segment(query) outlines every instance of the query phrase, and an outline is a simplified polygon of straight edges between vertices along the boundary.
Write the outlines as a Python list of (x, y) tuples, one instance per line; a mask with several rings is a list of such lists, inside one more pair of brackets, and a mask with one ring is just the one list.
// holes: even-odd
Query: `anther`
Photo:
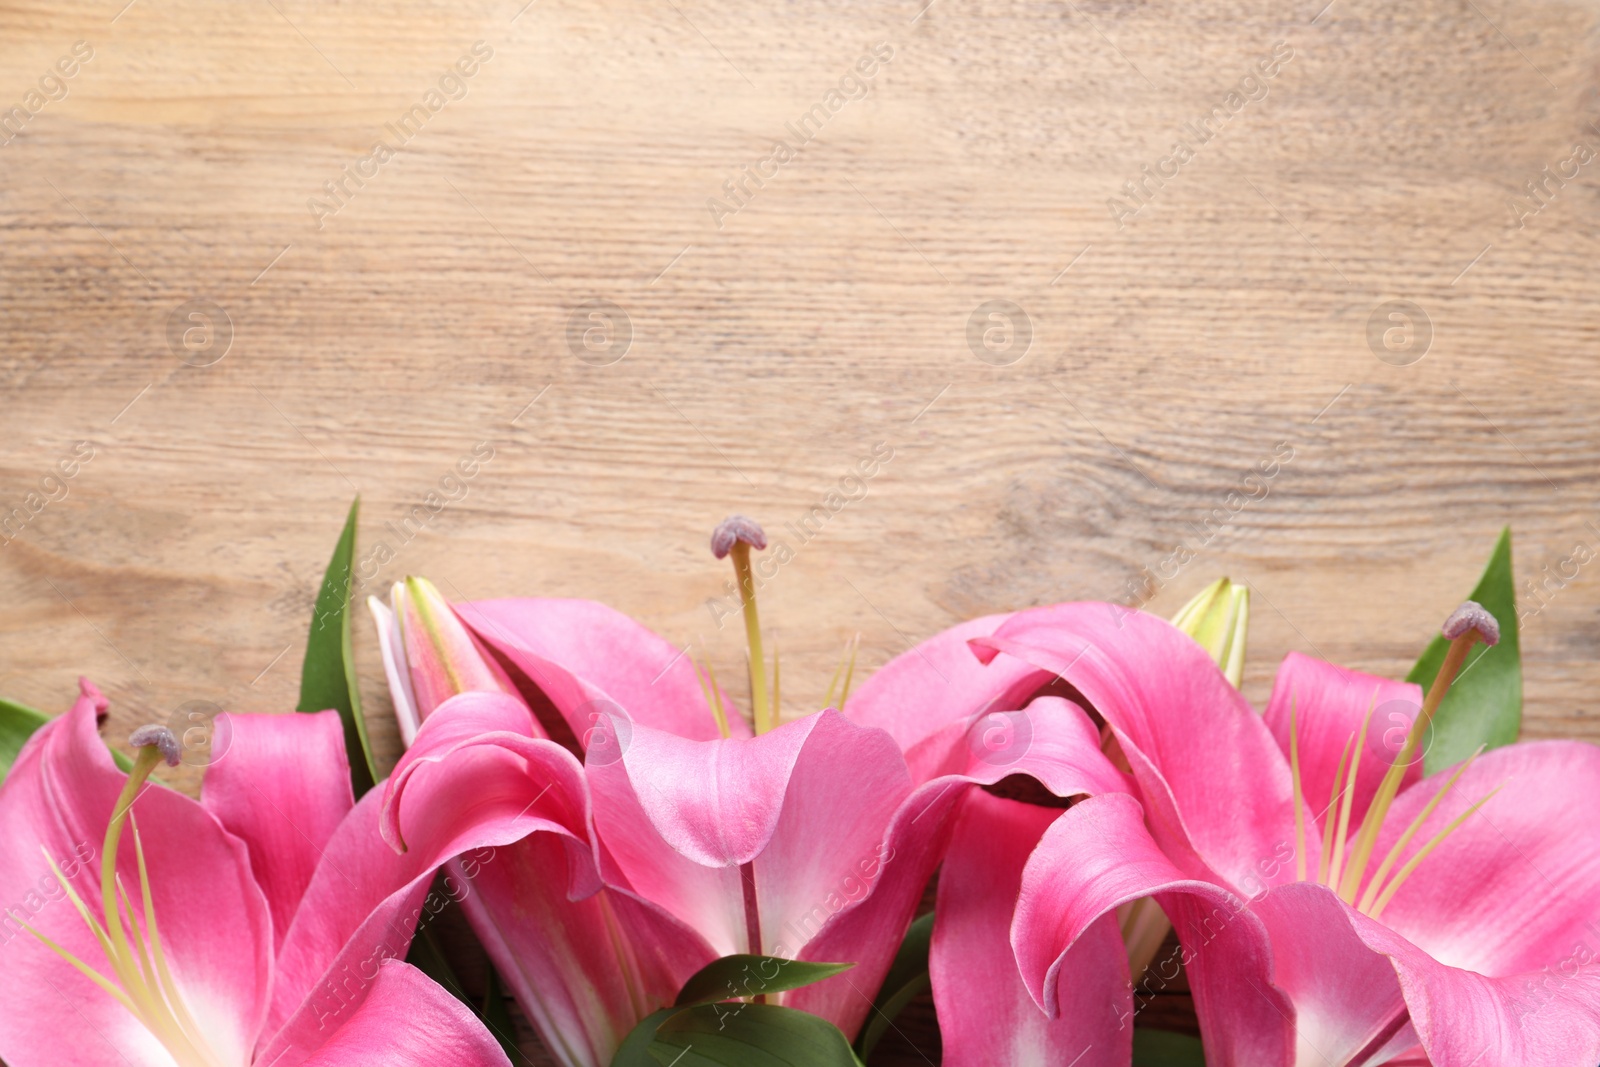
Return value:
[(167, 764), (174, 767), (180, 763), (181, 755), (181, 748), (176, 737), (170, 729), (160, 724), (148, 724), (138, 728), (130, 735), (129, 742), (134, 748), (143, 748), (149, 746), (155, 746)]
[(1500, 636), (1499, 624), (1493, 615), (1478, 602), (1467, 600), (1452, 613), (1441, 628), (1443, 635), (1450, 640), (1455, 640), (1472, 631), (1487, 645), (1492, 646), (1498, 643)]
[(711, 539), (711, 549), (716, 559), (724, 559), (736, 544), (741, 542), (761, 551), (767, 547), (767, 540), (763, 528), (753, 520), (741, 515), (731, 515), (726, 518), (714, 529)]

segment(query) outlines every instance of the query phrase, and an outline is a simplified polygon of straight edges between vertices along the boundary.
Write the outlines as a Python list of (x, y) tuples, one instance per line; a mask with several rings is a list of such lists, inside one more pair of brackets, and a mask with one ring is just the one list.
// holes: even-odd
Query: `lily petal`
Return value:
[[(619, 706), (634, 723), (705, 741), (721, 736), (690, 657), (648, 629), (606, 605), (587, 600), (526, 598), (477, 601), (456, 605), (457, 614), (478, 637), (502, 653), (545, 693), (579, 739), (586, 739), (604, 716)], [(749, 736), (749, 726), (738, 714), (727, 715), (734, 736)], [(724, 696), (725, 707), (733, 708), (732, 701)]]
[(1357, 936), (1349, 918), (1355, 914), (1328, 886), (1304, 881), (1272, 889), (1252, 903), (1252, 912), (1264, 923), (1273, 946), (1273, 984), (1287, 995), (1295, 1007), (1297, 1065), (1381, 1063), (1377, 1054), (1404, 1032), (1404, 1046), (1415, 1045), (1416, 1036), (1407, 1025), (1407, 1007), (1392, 965)]
[[(1590, 814), (1600, 809), (1600, 748), (1580, 741), (1523, 742), (1485, 752), (1470, 766), (1415, 836), (1407, 855), (1493, 790), (1500, 790), (1422, 862), (1381, 913), (1381, 922), (1442, 963), (1496, 977), (1550, 969), (1572, 971), (1581, 945), (1600, 961), (1593, 919), (1600, 910), (1600, 823)], [(1436, 773), (1399, 795), (1384, 825), (1375, 853), (1380, 858), (1450, 776)]]
[(436, 707), (458, 693), (474, 691), (517, 693), (504, 670), (487, 655), (438, 590), (424, 578), (410, 577), (394, 585), (391, 592), (393, 615), (397, 623), (411, 684), (411, 692), (418, 718), (424, 721)]
[[(1152, 832), (1165, 850), (1190, 876), (1230, 885), (1246, 897), (1275, 882), (1262, 883), (1260, 864), (1275, 855), (1284, 842), (1294, 845), (1293, 791), (1288, 764), (1265, 725), (1197, 643), (1163, 620), (1113, 604), (1083, 602), (1019, 611), (989, 637), (973, 640), (974, 651), (989, 659), (1001, 652), (1056, 674), (1075, 687), (1111, 726), (1138, 782)], [(1229, 789), (1218, 788), (1217, 767), (1240, 768)], [(1294, 879), (1293, 864), (1274, 873), (1276, 883)]]
[(566, 891), (569, 884), (583, 876), (570, 868), (581, 861), (552, 834), (539, 832), (512, 844), (471, 854), (449, 865), (459, 883), (469, 888), (460, 901), (473, 929), (556, 1060), (564, 1067), (608, 1067), (626, 1033), (648, 1013), (672, 1003), (684, 982), (718, 955), (704, 939), (656, 906), (610, 887), (576, 900)]
[(367, 603), (375, 623), (388, 686), (403, 745), (408, 748), (413, 742), (421, 721), (406, 659), (404, 641), (398, 617), (391, 607), (375, 596), (369, 596)]
[(985, 711), (1009, 711), (1019, 707), (1052, 676), (1023, 660), (1005, 659), (986, 664), (974, 656), (968, 642), (991, 635), (1012, 616), (1001, 613), (968, 621), (939, 633), (895, 657), (867, 678), (845, 704), (844, 716), (863, 725), (885, 729), (904, 751), (910, 752), (919, 742), (957, 722), (964, 723)]
[[(96, 1067), (125, 1062), (141, 1067), (171, 1064), (170, 1056), (131, 1014), (23, 928), (27, 923), (102, 974), (112, 974), (102, 950), (52, 874), (47, 854), (92, 914), (100, 912), (100, 850), (115, 802), (128, 777), (116, 768), (94, 725), (105, 698), (86, 680), (72, 710), (41, 727), (25, 747), (0, 789), (0, 900), (7, 905), (0, 924), (5, 963), (0, 969), (0, 1056), (12, 1067)], [(196, 802), (172, 790), (152, 784), (134, 802), (133, 814), (143, 846), (162, 945), (181, 995), (215, 1051), (229, 1063), (246, 1063), (266, 1012), (271, 978), (272, 925), (267, 903), (251, 874), (248, 850)], [(116, 869), (129, 893), (139, 900), (140, 881), (132, 830), (125, 831)]]
[(341, 722), (335, 710), (312, 714), (247, 715), (223, 714), (214, 722), (213, 763), (206, 769), (200, 802), (229, 831), (244, 841), (250, 852), (251, 867), (271, 909), (276, 947), (280, 947), (330, 837), (354, 804)]
[(860, 866), (877, 862), (885, 829), (912, 787), (896, 745), (883, 731), (855, 726), (833, 711), (790, 722), (757, 738), (693, 741), (636, 724), (621, 759), (606, 763), (588, 762), (588, 776), (595, 798), (596, 829), (632, 890), (666, 907), (702, 932), (722, 951), (748, 951), (740, 866), (752, 862), (764, 944), (753, 951), (768, 951), (781, 942), (796, 948), (804, 941), (794, 934), (824, 902), (861, 885)]
[(456, 893), (474, 929), (547, 1044), (566, 1067), (606, 1067), (624, 1035), (641, 1017), (671, 1001), (686, 978), (719, 954), (699, 935), (662, 909), (618, 887), (602, 888), (589, 827), (588, 797), (581, 767), (555, 743), (529, 736), (535, 724), (521, 702), (500, 694), (466, 693), (445, 702), (428, 718), (389, 781), (384, 835), (416, 852), (445, 856), (464, 839), (484, 843), (449, 864), (462, 891)]
[[(536, 832), (550, 832), (569, 842), (577, 854), (588, 855), (582, 771), (570, 754), (550, 741), (493, 731), (462, 743), (457, 735), (474, 733), (458, 720), (490, 721), (528, 715), (518, 700), (501, 693), (470, 692), (447, 700), (427, 719), (384, 790), (374, 790), (361, 799), (330, 840), (281, 951), (268, 1030), (275, 1031), (262, 1052), (267, 1061), (294, 1048), (308, 1053), (326, 1039), (328, 1020), (352, 1009), (368, 992), (379, 961), (404, 956), (419, 920), (437, 912), (446, 901), (427, 897), (433, 872), (450, 858), (480, 849), (505, 845)], [(403, 832), (408, 851), (398, 855), (380, 832), (380, 822), (385, 831)], [(436, 737), (450, 751), (449, 774), (442, 773)], [(592, 876), (587, 879), (587, 892), (598, 884)]]
[(935, 773), (902, 802), (875, 853), (862, 858), (833, 894), (817, 899), (798, 921), (792, 920), (784, 931), (805, 944), (799, 958), (825, 961), (848, 958), (858, 964), (850, 971), (784, 995), (784, 1004), (827, 1017), (848, 1034), (854, 1034), (862, 1023), (928, 881), (943, 856), (961, 804), (977, 784), (989, 784), (1015, 774), (1030, 775), (1060, 797), (1130, 790), (1133, 783), (1100, 752), (1098, 734), (1080, 708), (1057, 697), (1040, 697), (1021, 712), (983, 714), (969, 724), (957, 721), (917, 745), (912, 755), (925, 754), (924, 775)]
[[(1387, 768), (1402, 749), (1407, 732), (1423, 704), (1421, 687), (1354, 671), (1292, 651), (1280, 665), (1264, 718), (1286, 759), (1289, 753), (1291, 716), (1298, 727), (1298, 755), (1305, 799), (1319, 826), (1329, 813), (1324, 811), (1334, 790), (1342, 754), (1353, 736), (1361, 748), (1349, 826), (1358, 827)], [(1403, 783), (1410, 784), (1422, 778), (1421, 754), (1406, 771)]]
[(1271, 889), (1252, 909), (1268, 926), (1275, 950), (1275, 980), (1294, 1000), (1299, 1021), (1301, 1064), (1386, 1062), (1420, 1040), (1433, 1067), (1470, 1067), (1487, 1063), (1522, 1063), (1564, 1067), (1586, 1067), (1600, 1059), (1600, 968), (1592, 934), (1579, 935), (1566, 958), (1526, 973), (1492, 976), (1442, 963), (1389, 927), (1354, 910), (1321, 885), (1302, 883)]
[[(368, 1067), (378, 1061), (393, 1067), (510, 1067), (501, 1046), (469, 1009), (417, 969), (394, 959), (378, 965), (371, 991), (327, 1043), (303, 1063), (308, 1067)], [(272, 1067), (290, 1067), (295, 1061), (283, 1058)]]
[(914, 781), (923, 782), (953, 775), (978, 784), (993, 784), (1012, 774), (1029, 774), (1059, 797), (1112, 792), (1132, 792), (1136, 787), (1128, 775), (1116, 769), (1103, 753), (1099, 734), (1084, 709), (1062, 697), (1036, 697), (1022, 711), (989, 711), (966, 720), (956, 720), (916, 744), (906, 756)]
[(1029, 855), (1059, 811), (999, 799), (976, 789), (968, 794), (954, 832), (939, 885), (930, 966), (947, 1067), (1021, 1067), (1042, 1063), (1076, 1064), (1080, 1067), (1123, 1067), (1131, 1057), (1131, 1001), (1127, 960), (1114, 916), (1107, 914), (1092, 922), (1067, 952), (1069, 978), (1058, 984), (1054, 1018), (1047, 1017), (1033, 1001), (1018, 971), (1010, 940), (1011, 918)]
[(1389, 957), (1405, 994), (1412, 1022), (1433, 1067), (1471, 1067), (1485, 1063), (1541, 1064), (1545, 1067), (1588, 1067), (1600, 1059), (1600, 967), (1596, 967), (1593, 935), (1575, 944), (1565, 964), (1525, 974), (1493, 977), (1445, 965), (1383, 925), (1351, 911), (1348, 921), (1368, 947)]
[[(1052, 1017), (1061, 1009), (1061, 982), (1073, 980), (1066, 964), (1072, 947), (1120, 904), (1154, 895), (1172, 922), (1184, 949), (1181, 957), (1201, 1023), (1207, 1063), (1223, 1067), (1291, 1064), (1294, 1044), (1293, 1009), (1285, 995), (1271, 984), (1272, 955), (1264, 926), (1235, 895), (1210, 882), (1191, 878), (1168, 859), (1146, 829), (1139, 802), (1121, 793), (1081, 800), (1050, 825), (1026, 865), (1011, 931), (1011, 942), (1025, 986), (1036, 1003)], [(1179, 959), (1158, 959), (1141, 983), (1139, 993), (1149, 993), (1176, 977)]]

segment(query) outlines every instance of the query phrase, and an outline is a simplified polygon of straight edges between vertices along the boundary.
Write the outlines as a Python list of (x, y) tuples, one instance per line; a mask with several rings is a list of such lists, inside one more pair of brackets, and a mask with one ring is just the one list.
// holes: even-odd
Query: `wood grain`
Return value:
[[(494, 457), (368, 584), (425, 572), (452, 596), (539, 594), (601, 598), (737, 673), (741, 641), (706, 608), (727, 577), (704, 548), (711, 524), (736, 509), (778, 527), (809, 512), (881, 441), (894, 457), (784, 568), (765, 595), (791, 709), (819, 701), (840, 648), (857, 631), (870, 667), (959, 618), (1070, 597), (1119, 598), (1186, 540), (1198, 555), (1148, 601), (1164, 614), (1220, 572), (1250, 582), (1257, 595), (1246, 695), (1264, 700), (1277, 659), (1294, 648), (1377, 672), (1400, 673), (1474, 578), (1501, 525), (1514, 525), (1518, 574), (1542, 580), (1600, 537), (1594, 161), (1555, 181), (1577, 144), (1600, 150), (1596, 5), (1488, 0), (1251, 2), (795, 1), (352, 3), (0, 3), (0, 108), (21, 104), (79, 40), (94, 53), (0, 150), (1, 513), (28, 512), (0, 551), (0, 693), (57, 712), (84, 673), (112, 695), (114, 734), (196, 699), (254, 712), (292, 708), (310, 599), (350, 497), (362, 494), (368, 547), (483, 441)], [(1592, 563), (1525, 604), (1526, 735), (1599, 739), (1600, 584)], [(1119, 227), (1108, 205), (1282, 42), (1294, 56)], [(309, 206), (480, 41), (494, 53), (401, 149), (320, 222)], [(763, 157), (881, 41), (894, 52), (801, 150), (719, 224), (706, 202)], [(1427, 355), (1406, 367), (1379, 361), (1368, 342), (1369, 317), (1390, 300), (1414, 301), (1432, 324)], [(1018, 304), (1033, 330), (1025, 357), (996, 367), (968, 348), (968, 318), (990, 299)], [(174, 309), (200, 298), (226, 309), (232, 344), (209, 366), (182, 363), (167, 340)], [(624, 308), (632, 341), (620, 362), (597, 367), (568, 348), (569, 320), (595, 297)], [(386, 762), (398, 752), (369, 625), (356, 636), (368, 714)], [(1197, 529), (1280, 443), (1294, 450), (1267, 493), (1203, 535)], [(27, 496), (82, 443), (94, 453), (36, 514)]]

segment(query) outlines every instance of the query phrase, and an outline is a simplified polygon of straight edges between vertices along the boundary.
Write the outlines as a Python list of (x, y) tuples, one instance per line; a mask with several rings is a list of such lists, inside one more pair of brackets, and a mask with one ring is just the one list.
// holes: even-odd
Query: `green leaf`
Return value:
[(1180, 1033), (1150, 1029), (1136, 1028), (1133, 1035), (1133, 1048), (1132, 1061), (1133, 1067), (1206, 1067), (1201, 1039)]
[(912, 923), (882, 984), (855, 1046), (857, 1053), (863, 1060), (867, 1058), (894, 1020), (912, 999), (931, 988), (929, 969), (929, 954), (934, 915), (930, 913), (919, 918)]
[(613, 1058), (610, 1067), (657, 1067), (656, 1062), (648, 1051), (661, 1024), (681, 1010), (675, 1007), (667, 1007), (652, 1013), (639, 1022), (624, 1039)]
[[(1522, 679), (1518, 622), (1511, 556), (1511, 532), (1509, 526), (1503, 530), (1478, 585), (1469, 596), (1495, 616), (1501, 627), (1500, 642), (1492, 647), (1479, 644), (1471, 651), (1435, 716), (1423, 771), (1430, 774), (1469, 758), (1480, 745), (1491, 748), (1514, 742), (1519, 734), (1522, 702)], [(1437, 675), (1450, 643), (1441, 634), (1433, 639), (1406, 679), (1422, 686), (1425, 691)]]
[(354, 793), (359, 799), (378, 779), (362, 714), (356, 673), (351, 647), (351, 627), (350, 616), (353, 560), (360, 498), (353, 500), (347, 520), (328, 567), (315, 608), (307, 642), (298, 712), (315, 712), (336, 709), (343, 723)]
[(678, 995), (675, 1006), (679, 1008), (795, 989), (821, 981), (850, 969), (854, 963), (820, 963), (749, 954), (734, 954), (714, 960), (687, 980)]
[(48, 716), (34, 709), (24, 705), (0, 699), (0, 780), (7, 774), (24, 744), (34, 732), (48, 721)]
[(490, 1031), (494, 1035), (509, 1059), (514, 1062), (526, 1059), (514, 1042), (515, 1028), (507, 1002), (507, 995), (497, 970), (491, 961), (485, 960), (486, 971), (485, 996), (484, 1001), (478, 1013)]
[(406, 956), (406, 962), (421, 971), (471, 1010), (481, 1019), (512, 1062), (527, 1061), (514, 1042), (514, 1028), (493, 963), (486, 962), (488, 977), (484, 1002), (480, 1005), (474, 1002), (463, 987), (453, 967), (446, 957), (431, 927), (422, 927), (416, 933)]
[(648, 1051), (661, 1067), (860, 1067), (844, 1033), (827, 1020), (795, 1009), (754, 1003), (706, 1004), (679, 1011), (661, 1024)]

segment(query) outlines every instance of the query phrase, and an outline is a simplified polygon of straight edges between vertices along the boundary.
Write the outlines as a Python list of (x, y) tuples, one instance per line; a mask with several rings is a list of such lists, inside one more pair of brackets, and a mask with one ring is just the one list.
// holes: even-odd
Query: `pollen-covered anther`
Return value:
[(730, 553), (736, 544), (741, 542), (759, 550), (766, 549), (768, 541), (762, 527), (752, 519), (741, 515), (732, 515), (726, 518), (714, 529), (711, 539), (711, 549), (716, 559), (723, 559)]
[(174, 733), (162, 724), (148, 724), (135, 730), (130, 736), (129, 740), (131, 745), (136, 748), (155, 746), (169, 766), (177, 766), (181, 758), (181, 747)]
[(1474, 601), (1468, 600), (1455, 610), (1442, 626), (1442, 632), (1445, 637), (1453, 641), (1472, 631), (1476, 631), (1478, 638), (1488, 645), (1492, 646), (1498, 643), (1500, 636), (1499, 624), (1494, 616), (1480, 604)]

